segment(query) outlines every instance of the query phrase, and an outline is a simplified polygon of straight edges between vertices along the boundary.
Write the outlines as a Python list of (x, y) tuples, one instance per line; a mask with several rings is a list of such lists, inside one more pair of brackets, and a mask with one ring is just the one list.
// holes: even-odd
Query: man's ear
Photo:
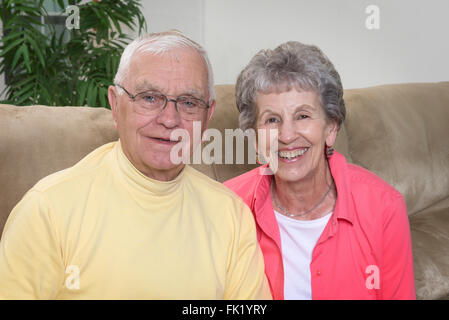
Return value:
[(207, 113), (207, 117), (206, 122), (204, 128), (207, 129), (209, 125), (209, 123), (212, 117), (215, 110), (216, 101), (214, 100), (213, 100), (208, 109)]
[(118, 128), (118, 95), (117, 90), (115, 86), (112, 85), (108, 87), (108, 99), (111, 109), (114, 122), (114, 125), (117, 131)]

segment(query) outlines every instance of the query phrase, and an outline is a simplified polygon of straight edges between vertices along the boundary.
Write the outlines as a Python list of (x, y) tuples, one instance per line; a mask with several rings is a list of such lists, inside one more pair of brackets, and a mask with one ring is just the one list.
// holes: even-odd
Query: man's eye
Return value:
[(148, 103), (156, 103), (158, 101), (157, 96), (153, 95), (145, 95), (144, 97), (143, 95), (143, 100)]
[(184, 107), (189, 108), (193, 108), (197, 106), (197, 102), (193, 99), (187, 98), (179, 98), (178, 101), (178, 103), (182, 104)]

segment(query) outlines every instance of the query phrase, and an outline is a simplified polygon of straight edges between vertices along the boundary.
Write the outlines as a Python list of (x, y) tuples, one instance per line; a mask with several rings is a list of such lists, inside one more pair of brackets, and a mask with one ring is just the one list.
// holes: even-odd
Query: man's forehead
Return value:
[(131, 62), (137, 62), (144, 63), (147, 61), (156, 61), (167, 64), (178, 63), (185, 64), (195, 62), (201, 64), (205, 66), (205, 62), (202, 56), (197, 51), (192, 48), (181, 48), (172, 48), (165, 51), (156, 52), (149, 50), (142, 49), (137, 51), (133, 54), (131, 58)]
[[(157, 54), (150, 52), (136, 52), (131, 59), (130, 71), (126, 78), (127, 85), (137, 93), (151, 90), (160, 92), (166, 94), (173, 94), (173, 89), (176, 89), (176, 94), (188, 94), (203, 98), (205, 99), (208, 91), (207, 68), (203, 59), (199, 53), (192, 49), (188, 48), (180, 48)], [(173, 87), (173, 83), (176, 83), (176, 88)]]

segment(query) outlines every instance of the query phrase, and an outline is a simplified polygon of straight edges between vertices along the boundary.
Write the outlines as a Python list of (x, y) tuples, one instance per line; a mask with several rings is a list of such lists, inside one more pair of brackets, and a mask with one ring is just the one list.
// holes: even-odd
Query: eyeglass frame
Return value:
[[(135, 102), (136, 97), (141, 94), (147, 92), (152, 92), (156, 93), (165, 98), (165, 103), (161, 109), (160, 110), (160, 111), (164, 110), (168, 103), (169, 101), (174, 102), (175, 106), (175, 110), (179, 113), (178, 106), (177, 104), (180, 97), (188, 97), (182, 95), (177, 97), (176, 99), (172, 99), (168, 98), (168, 96), (160, 92), (156, 91), (149, 90), (140, 92), (134, 95), (133, 95), (126, 90), (123, 86), (119, 84), (115, 84), (115, 87), (116, 86), (124, 90), (124, 91), (133, 102)], [(210, 108), (210, 104), (203, 100), (195, 97), (189, 97), (195, 100), (197, 100), (203, 103), (207, 107), (205, 108), (201, 108), (200, 106), (200, 109), (206, 110)]]

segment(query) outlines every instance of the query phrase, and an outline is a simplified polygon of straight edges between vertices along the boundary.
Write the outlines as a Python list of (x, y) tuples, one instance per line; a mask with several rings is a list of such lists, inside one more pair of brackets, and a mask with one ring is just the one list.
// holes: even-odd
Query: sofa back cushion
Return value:
[(0, 235), (10, 212), (26, 192), (40, 179), (50, 174), (73, 165), (98, 146), (118, 138), (114, 127), (110, 110), (100, 108), (78, 107), (53, 107), (39, 106), (19, 107), (8, 105), (0, 105), (0, 183), (1, 187), (0, 198)]
[[(209, 124), (209, 128), (217, 129), (220, 132), (222, 149), (221, 154), (221, 164), (214, 162), (210, 165), (202, 163), (200, 164), (193, 164), (192, 167), (208, 175), (217, 181), (222, 182), (244, 173), (258, 166), (256, 163), (250, 164), (248, 160), (248, 149), (253, 147), (248, 145), (248, 140), (244, 139), (243, 149), (238, 152), (244, 151), (244, 159), (243, 163), (237, 163), (237, 139), (233, 137), (230, 133), (234, 134), (239, 127), (238, 119), (239, 113), (235, 101), (235, 85), (215, 85), (216, 101), (216, 105), (214, 113)], [(211, 142), (205, 142), (202, 149), (205, 156), (210, 154), (204, 149), (208, 144), (214, 142), (210, 138)], [(226, 164), (226, 157), (233, 159), (232, 164)], [(228, 144), (232, 143), (232, 148), (226, 148), (226, 139), (228, 139)]]
[(348, 151), (353, 162), (375, 173), (392, 185), (404, 195), (407, 205), (409, 215), (415, 214), (434, 205), (449, 197), (449, 81), (439, 83), (426, 83), (385, 85), (361, 89), (345, 90), (345, 99), (348, 111), (345, 123), (348, 139)]
[[(403, 194), (406, 200), (409, 214), (414, 214), (436, 206), (447, 206), (443, 199), (449, 200), (449, 82), (442, 83), (389, 85), (360, 89), (344, 90), (347, 109), (347, 118), (337, 137), (336, 149), (345, 155), (347, 160), (370, 170), (391, 184)], [(109, 109), (78, 107), (50, 107), (42, 106), (20, 107), (0, 104), (0, 186), (0, 234), (11, 210), (26, 192), (40, 179), (52, 173), (71, 166), (100, 145), (118, 139)], [(235, 85), (216, 85), (216, 109), (209, 127), (221, 131), (223, 160), (232, 149), (235, 163), (236, 141), (232, 141), (234, 148), (225, 150), (225, 129), (238, 129), (238, 113), (235, 103)], [(216, 180), (222, 182), (254, 168), (257, 164), (247, 164), (247, 155), (243, 164), (193, 164), (194, 167)]]

